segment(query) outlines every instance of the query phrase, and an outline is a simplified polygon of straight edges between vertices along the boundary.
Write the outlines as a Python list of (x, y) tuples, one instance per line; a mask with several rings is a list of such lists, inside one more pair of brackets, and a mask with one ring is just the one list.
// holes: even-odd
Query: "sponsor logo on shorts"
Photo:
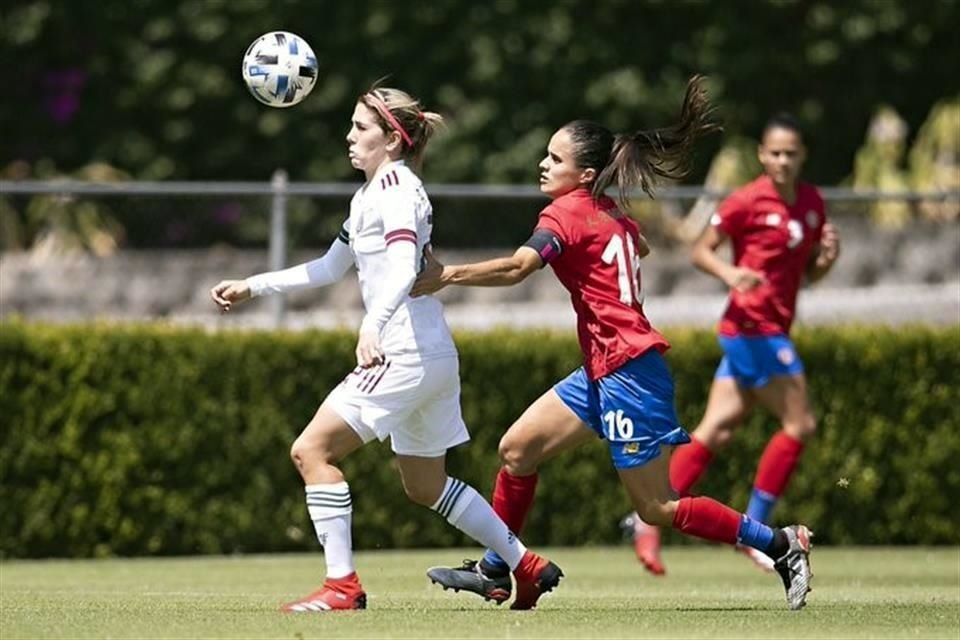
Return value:
[(793, 363), (795, 359), (795, 355), (793, 349), (788, 347), (784, 347), (779, 349), (777, 353), (777, 357), (780, 362), (785, 365), (789, 365)]
[(636, 442), (629, 442), (624, 445), (623, 449), (623, 453), (628, 455), (635, 454), (639, 453), (640, 449), (640, 444)]

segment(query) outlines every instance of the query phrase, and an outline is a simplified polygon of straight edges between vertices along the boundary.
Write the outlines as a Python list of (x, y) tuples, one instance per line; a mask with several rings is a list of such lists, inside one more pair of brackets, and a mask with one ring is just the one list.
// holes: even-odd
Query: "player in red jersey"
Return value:
[[(800, 125), (790, 114), (779, 114), (765, 125), (758, 153), (765, 174), (726, 197), (692, 250), (692, 262), (700, 269), (722, 280), (730, 289), (729, 303), (717, 329), (724, 354), (710, 389), (706, 411), (689, 444), (678, 448), (670, 464), (670, 484), (679, 495), (687, 495), (717, 451), (729, 443), (736, 430), (755, 404), (766, 408), (779, 418), (781, 429), (772, 437), (760, 459), (747, 512), (752, 519), (768, 523), (772, 510), (794, 471), (806, 440), (815, 432), (816, 421), (809, 406), (803, 366), (788, 336), (795, 314), (797, 296), (802, 280), (816, 281), (826, 275), (839, 255), (840, 243), (838, 233), (826, 220), (823, 198), (815, 187), (798, 179), (806, 155)], [(633, 529), (637, 556), (652, 573), (664, 573), (659, 551), (659, 532), (634, 516), (625, 520)], [(761, 550), (747, 546), (743, 549), (762, 569), (773, 569), (773, 560)], [(733, 264), (721, 259), (715, 252), (729, 237), (733, 246)]]
[[(801, 525), (775, 530), (707, 497), (676, 497), (669, 484), (669, 461), (673, 447), (690, 441), (675, 416), (673, 381), (662, 354), (669, 345), (644, 316), (639, 261), (650, 250), (636, 223), (625, 214), (627, 192), (638, 186), (651, 193), (657, 177), (679, 178), (686, 174), (692, 145), (701, 136), (719, 128), (709, 120), (710, 110), (701, 78), (692, 78), (687, 88), (679, 123), (667, 128), (617, 135), (598, 124), (580, 120), (566, 124), (551, 137), (541, 168), (540, 189), (553, 200), (541, 213), (531, 239), (512, 256), (474, 264), (443, 266), (433, 260), (421, 275), (412, 293), (430, 293), (448, 285), (513, 286), (547, 263), (570, 294), (577, 317), (577, 328), (584, 364), (536, 400), (508, 430), (498, 446), (503, 465), (496, 479), (492, 506), (514, 532), (520, 532), (534, 497), (538, 466), (547, 459), (598, 436), (608, 441), (614, 465), (634, 506), (646, 521), (710, 540), (756, 547), (776, 557), (791, 609), (803, 607), (809, 586), (809, 531)], [(460, 568), (432, 567), (427, 576), (447, 588), (462, 589), (484, 595), (491, 588), (510, 588), (509, 571), (490, 549), (479, 562), (468, 561)], [(541, 590), (518, 579), (514, 609), (533, 608)], [(621, 208), (603, 193), (615, 182), (619, 188)]]

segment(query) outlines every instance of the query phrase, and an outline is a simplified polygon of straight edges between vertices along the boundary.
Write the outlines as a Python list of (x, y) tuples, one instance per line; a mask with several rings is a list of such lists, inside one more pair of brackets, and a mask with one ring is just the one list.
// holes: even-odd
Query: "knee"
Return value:
[(804, 442), (811, 438), (815, 433), (817, 428), (817, 422), (814, 416), (810, 413), (806, 413), (798, 419), (784, 423), (783, 428), (786, 433), (793, 438)]
[(319, 463), (330, 463), (335, 462), (329, 452), (324, 446), (315, 442), (311, 442), (302, 437), (298, 437), (291, 446), (290, 452), (290, 456), (296, 468), (301, 471), (308, 465)]
[(647, 501), (640, 505), (635, 505), (638, 513), (643, 521), (647, 523), (655, 526), (668, 528), (672, 526), (677, 503), (671, 499), (667, 501)]
[(711, 451), (714, 453), (726, 447), (732, 441), (735, 431), (735, 424), (726, 424), (708, 425), (702, 424), (695, 430), (693, 435)]
[(509, 431), (500, 441), (498, 451), (503, 466), (511, 475), (528, 475), (535, 472), (539, 463), (533, 447), (519, 439), (510, 437)]

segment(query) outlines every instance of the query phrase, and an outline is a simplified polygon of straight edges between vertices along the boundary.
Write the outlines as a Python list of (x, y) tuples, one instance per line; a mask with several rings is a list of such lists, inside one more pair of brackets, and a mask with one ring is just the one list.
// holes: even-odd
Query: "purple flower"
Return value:
[(70, 121), (79, 109), (80, 93), (87, 80), (87, 75), (82, 69), (74, 69), (47, 72), (44, 76), (43, 81), (44, 96), (43, 103), (45, 110), (57, 124), (64, 124)]

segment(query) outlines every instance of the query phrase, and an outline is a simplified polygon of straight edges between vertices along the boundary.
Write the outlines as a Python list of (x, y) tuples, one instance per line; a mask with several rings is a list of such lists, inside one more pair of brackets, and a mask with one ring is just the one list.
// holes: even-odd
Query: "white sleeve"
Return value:
[(246, 279), (252, 296), (259, 296), (325, 286), (340, 280), (354, 262), (353, 255), (342, 233), (322, 257), (284, 270), (259, 274)]
[(379, 335), (387, 323), (408, 295), (416, 278), (417, 246), (415, 242), (403, 240), (388, 242), (386, 251), (389, 268), (386, 280), (382, 285), (385, 293), (376, 302), (374, 307), (369, 309), (360, 327), (360, 333), (373, 332)]

